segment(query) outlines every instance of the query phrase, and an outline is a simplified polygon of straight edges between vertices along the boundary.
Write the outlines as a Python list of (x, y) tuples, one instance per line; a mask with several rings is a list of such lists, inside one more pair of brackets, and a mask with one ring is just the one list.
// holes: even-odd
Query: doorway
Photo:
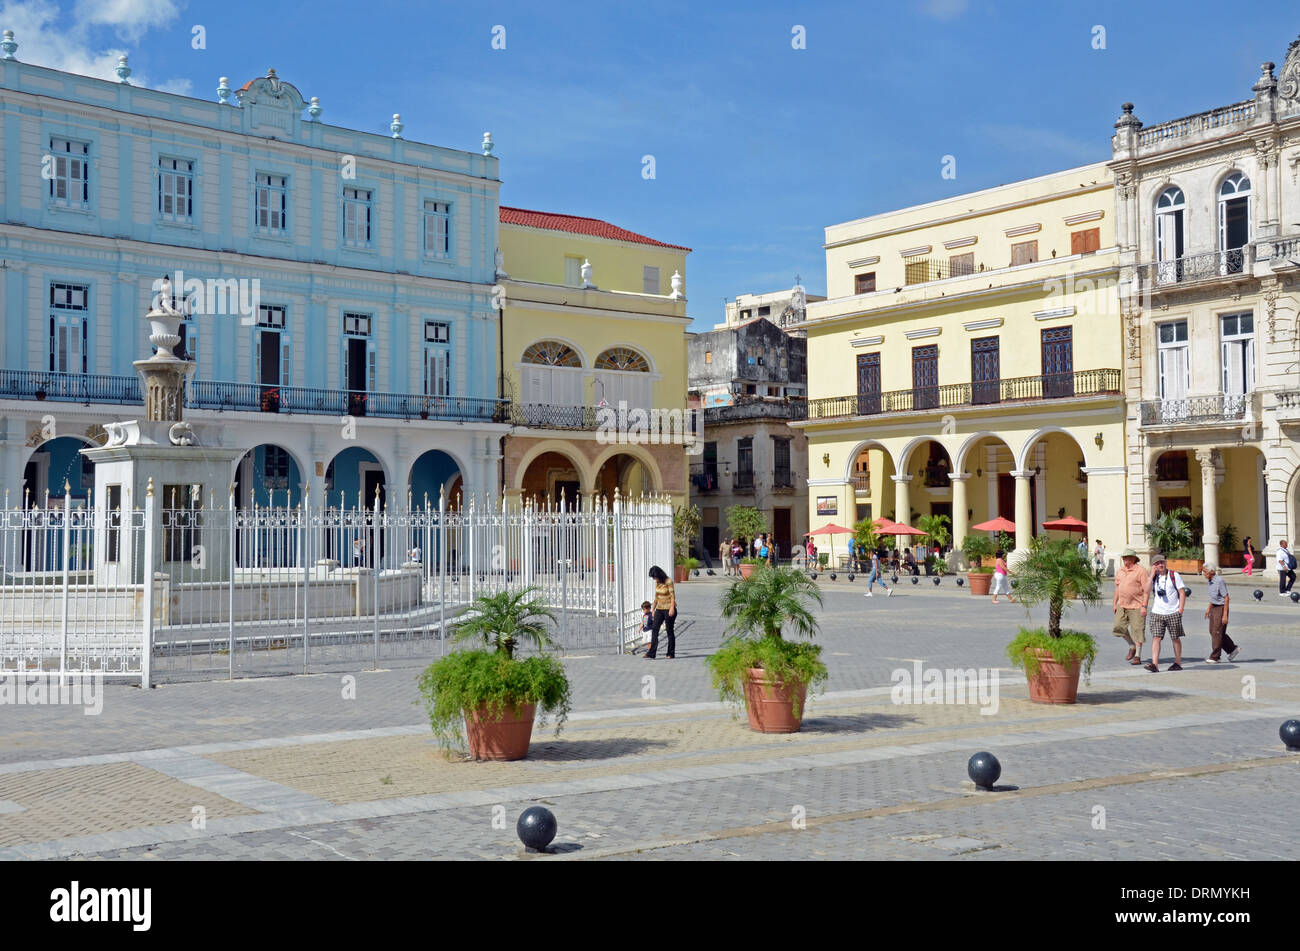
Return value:
[(791, 508), (773, 508), (773, 534), (779, 551), (782, 556), (788, 557), (792, 549), (791, 524)]

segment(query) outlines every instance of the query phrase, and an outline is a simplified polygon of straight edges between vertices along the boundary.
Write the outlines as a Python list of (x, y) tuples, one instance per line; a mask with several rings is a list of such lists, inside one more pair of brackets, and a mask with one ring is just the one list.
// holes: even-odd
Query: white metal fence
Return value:
[(672, 508), (666, 499), (617, 500), (576, 509), (469, 500), (462, 508), (321, 508), (308, 506), (239, 509), (196, 498), (156, 500), (150, 495), (143, 510), (110, 510), (106, 507), (0, 509), (0, 673), (56, 671), (67, 677), (98, 675), (138, 678), (146, 685), (158, 680), (305, 672), (335, 663), (380, 665), (401, 658), (426, 659), (447, 649), (443, 633), (462, 608), (480, 594), (533, 587), (557, 615), (553, 637), (559, 647), (620, 651), (635, 640), (652, 563), (672, 570)]

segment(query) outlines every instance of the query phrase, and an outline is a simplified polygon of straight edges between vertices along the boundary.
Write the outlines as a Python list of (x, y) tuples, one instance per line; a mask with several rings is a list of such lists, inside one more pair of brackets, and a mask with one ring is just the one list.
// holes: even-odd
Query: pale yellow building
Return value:
[(1000, 515), (1016, 523), (1016, 549), (1024, 549), (1046, 520), (1066, 515), (1088, 522), (1088, 542), (1101, 537), (1111, 560), (1128, 544), (1121, 336), (1111, 171), (1100, 163), (831, 226), (826, 229), (827, 301), (808, 305), (809, 414), (804, 426), (809, 440), (809, 514), (812, 527), (883, 516), (913, 524), (923, 514), (947, 514), (958, 549), (970, 526)]
[(682, 505), (687, 495), (686, 452), (695, 430), (694, 416), (685, 411), (687, 391), (685, 261), (689, 248), (664, 243), (596, 219), (502, 207), (498, 283), (503, 293), (501, 353), (505, 395), (511, 402), (512, 433), (505, 439), (503, 484), (508, 495), (555, 502), (599, 495), (665, 493)]

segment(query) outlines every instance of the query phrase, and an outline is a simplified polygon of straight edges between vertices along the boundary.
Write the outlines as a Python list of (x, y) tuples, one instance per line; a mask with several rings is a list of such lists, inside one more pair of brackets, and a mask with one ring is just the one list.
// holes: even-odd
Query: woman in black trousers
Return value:
[(655, 594), (652, 603), (653, 609), (652, 634), (649, 647), (645, 655), (645, 659), (655, 659), (661, 625), (666, 625), (667, 641), (666, 659), (675, 659), (675, 641), (674, 626), (677, 609), (674, 586), (662, 568), (656, 565), (650, 568), (649, 575), (655, 582)]

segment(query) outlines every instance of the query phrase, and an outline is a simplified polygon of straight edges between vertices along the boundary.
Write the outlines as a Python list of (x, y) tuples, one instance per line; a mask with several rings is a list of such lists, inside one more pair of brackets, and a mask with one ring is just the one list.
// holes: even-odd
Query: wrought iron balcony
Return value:
[(905, 269), (905, 284), (909, 286), (960, 277), (970, 276), (985, 270), (985, 264), (976, 264), (958, 255), (948, 259), (930, 258), (908, 259), (904, 261)]
[(1173, 260), (1149, 262), (1141, 266), (1142, 278), (1145, 285), (1155, 290), (1166, 287), (1227, 278), (1238, 279), (1251, 276), (1255, 250), (1250, 244), (1239, 248), (1215, 251), (1181, 257)]
[(869, 472), (856, 472), (852, 477), (852, 481), (855, 491), (866, 492), (870, 492), (871, 488), (871, 477)]
[(778, 468), (774, 470), (772, 485), (774, 489), (790, 489), (794, 487), (793, 473), (791, 469), (787, 468)]
[(738, 491), (752, 491), (754, 488), (754, 471), (751, 469), (742, 469), (735, 472), (733, 478), (733, 490)]
[(1238, 395), (1219, 394), (1175, 399), (1142, 401), (1140, 405), (1140, 426), (1212, 425), (1218, 423), (1236, 423), (1252, 417), (1254, 394)]
[(97, 403), (143, 404), (139, 377), (19, 370), (0, 370), (0, 399), (29, 399), (68, 402)]
[(872, 393), (810, 400), (808, 418), (813, 420), (954, 408), (958, 407), (1114, 394), (1121, 392), (1121, 371), (1117, 369), (1099, 369), (1031, 377), (1014, 378)]
[(384, 418), (490, 422), (505, 420), (505, 406), (501, 400), (414, 394), (400, 394), (198, 380), (191, 382), (187, 389), (186, 407), (211, 410), (342, 416), (371, 416)]
[(716, 463), (695, 463), (690, 465), (690, 478), (693, 494), (716, 494), (720, 488), (719, 471)]

